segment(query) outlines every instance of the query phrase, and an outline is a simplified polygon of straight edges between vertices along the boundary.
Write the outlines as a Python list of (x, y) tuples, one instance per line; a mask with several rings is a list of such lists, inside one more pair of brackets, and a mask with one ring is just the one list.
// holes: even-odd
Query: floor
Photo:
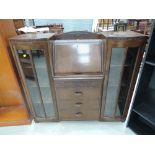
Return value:
[(34, 122), (30, 125), (15, 126), (7, 127), (0, 127), (0, 135), (44, 135), (48, 134), (53, 135), (134, 135), (134, 134), (130, 129), (125, 127), (125, 123), (119, 122), (108, 122), (90, 121), (64, 121), (60, 122), (44, 123), (34, 123)]

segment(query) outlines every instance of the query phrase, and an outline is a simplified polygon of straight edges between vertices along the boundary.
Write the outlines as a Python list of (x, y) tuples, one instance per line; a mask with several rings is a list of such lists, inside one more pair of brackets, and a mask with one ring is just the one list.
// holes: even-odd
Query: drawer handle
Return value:
[(82, 112), (78, 112), (74, 115), (77, 117), (81, 117), (83, 115)]
[(75, 103), (76, 108), (77, 107), (80, 107), (83, 103), (82, 102), (79, 102)]
[(84, 94), (81, 92), (74, 92), (74, 95), (78, 96), (82, 96)]
[(81, 72), (75, 72), (74, 74), (78, 75), (79, 73), (79, 75), (83, 73)]

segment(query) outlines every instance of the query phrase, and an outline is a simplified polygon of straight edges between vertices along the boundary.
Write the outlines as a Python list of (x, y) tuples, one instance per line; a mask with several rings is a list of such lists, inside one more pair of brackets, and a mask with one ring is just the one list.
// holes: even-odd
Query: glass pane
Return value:
[(30, 94), (34, 110), (36, 114), (36, 117), (45, 117), (45, 116), (42, 104), (41, 103), (41, 99), (38, 84), (37, 86), (37, 81), (35, 81), (35, 74), (33, 70), (33, 67), (30, 55), (30, 51), (26, 50), (18, 50), (19, 61), (20, 61), (23, 71), (24, 74), (26, 79), (26, 83)]
[(120, 80), (121, 76), (122, 66), (115, 66), (111, 65), (110, 68), (109, 78), (108, 83), (109, 86), (118, 86), (120, 84)]
[(49, 87), (41, 87), (41, 92), (43, 101), (45, 108), (45, 112), (46, 110), (47, 117), (55, 117), (54, 106), (53, 105), (53, 101), (51, 93), (51, 88)]
[(115, 116), (116, 114), (116, 116), (120, 116), (121, 114), (119, 107), (117, 105), (116, 112)]
[(112, 53), (110, 65), (109, 77), (107, 90), (106, 103), (105, 107), (104, 116), (111, 117), (113, 117), (115, 113), (115, 110), (117, 102), (118, 95), (121, 79), (121, 74), (123, 66), (126, 53), (126, 48), (112, 48)]
[(117, 90), (118, 86), (108, 86), (107, 92), (106, 103), (105, 112), (105, 116), (113, 117), (115, 109), (117, 97), (118, 93), (117, 95), (118, 91)]
[(126, 102), (126, 99), (127, 97), (130, 84), (130, 83), (132, 76), (133, 71), (136, 59), (138, 50), (138, 48), (128, 48), (127, 54), (123, 70), (121, 85), (119, 95), (117, 108), (120, 113), (119, 115), (118, 115), (118, 112), (116, 116), (120, 116), (121, 115), (123, 115)]
[(36, 71), (38, 82), (40, 89), (41, 94), (44, 106), (46, 114), (46, 117), (54, 118), (55, 116), (53, 101), (52, 96), (50, 85), (49, 79), (47, 66), (46, 61), (45, 54), (44, 56), (44, 51), (40, 50), (33, 50), (32, 52), (32, 56), (34, 64), (35, 69)]

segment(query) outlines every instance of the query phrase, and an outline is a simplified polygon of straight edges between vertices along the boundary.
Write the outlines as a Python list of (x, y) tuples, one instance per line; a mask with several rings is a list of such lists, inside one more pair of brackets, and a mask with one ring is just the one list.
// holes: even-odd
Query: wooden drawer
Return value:
[(84, 109), (80, 110), (76, 109), (72, 109), (70, 110), (60, 110), (59, 112), (59, 116), (60, 120), (98, 120), (99, 118), (100, 113), (99, 110), (82, 110)]
[(97, 39), (91, 40), (92, 39), (88, 40), (60, 40), (54, 41), (53, 45), (54, 45), (53, 61), (54, 63), (54, 72), (56, 75), (69, 74), (95, 74), (100, 73), (101, 75), (102, 69), (102, 60), (103, 56), (102, 40)]
[(57, 102), (60, 120), (95, 120), (99, 118), (101, 101), (102, 83), (103, 79), (101, 78), (97, 79), (55, 79), (55, 85)]
[(85, 110), (89, 109), (90, 110), (98, 110), (100, 109), (100, 105), (101, 101), (100, 99), (96, 100), (82, 100), (84, 101), (80, 100), (59, 100), (58, 98), (58, 106), (60, 110), (67, 110), (74, 109), (81, 110), (81, 109)]
[(101, 99), (101, 95), (102, 79), (67, 79), (63, 80), (65, 79), (60, 80), (62, 79), (56, 80), (55, 78), (55, 83), (56, 95), (58, 100), (63, 99), (68, 99), (72, 101), (77, 100), (78, 100)]

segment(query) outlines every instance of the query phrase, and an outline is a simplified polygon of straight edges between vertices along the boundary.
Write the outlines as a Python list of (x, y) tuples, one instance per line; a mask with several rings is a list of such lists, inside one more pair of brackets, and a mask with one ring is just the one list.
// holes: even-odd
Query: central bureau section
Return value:
[(80, 120), (95, 119), (99, 119), (100, 112), (101, 98), (102, 79), (66, 79), (62, 80), (56, 79), (55, 81), (56, 95), (57, 99), (59, 116), (60, 120)]
[(55, 40), (51, 42), (52, 48), (53, 75), (54, 86), (56, 97), (57, 109), (58, 107), (59, 120), (99, 120), (100, 116), (100, 112), (102, 99), (103, 75), (103, 39), (76, 39), (74, 40)]

